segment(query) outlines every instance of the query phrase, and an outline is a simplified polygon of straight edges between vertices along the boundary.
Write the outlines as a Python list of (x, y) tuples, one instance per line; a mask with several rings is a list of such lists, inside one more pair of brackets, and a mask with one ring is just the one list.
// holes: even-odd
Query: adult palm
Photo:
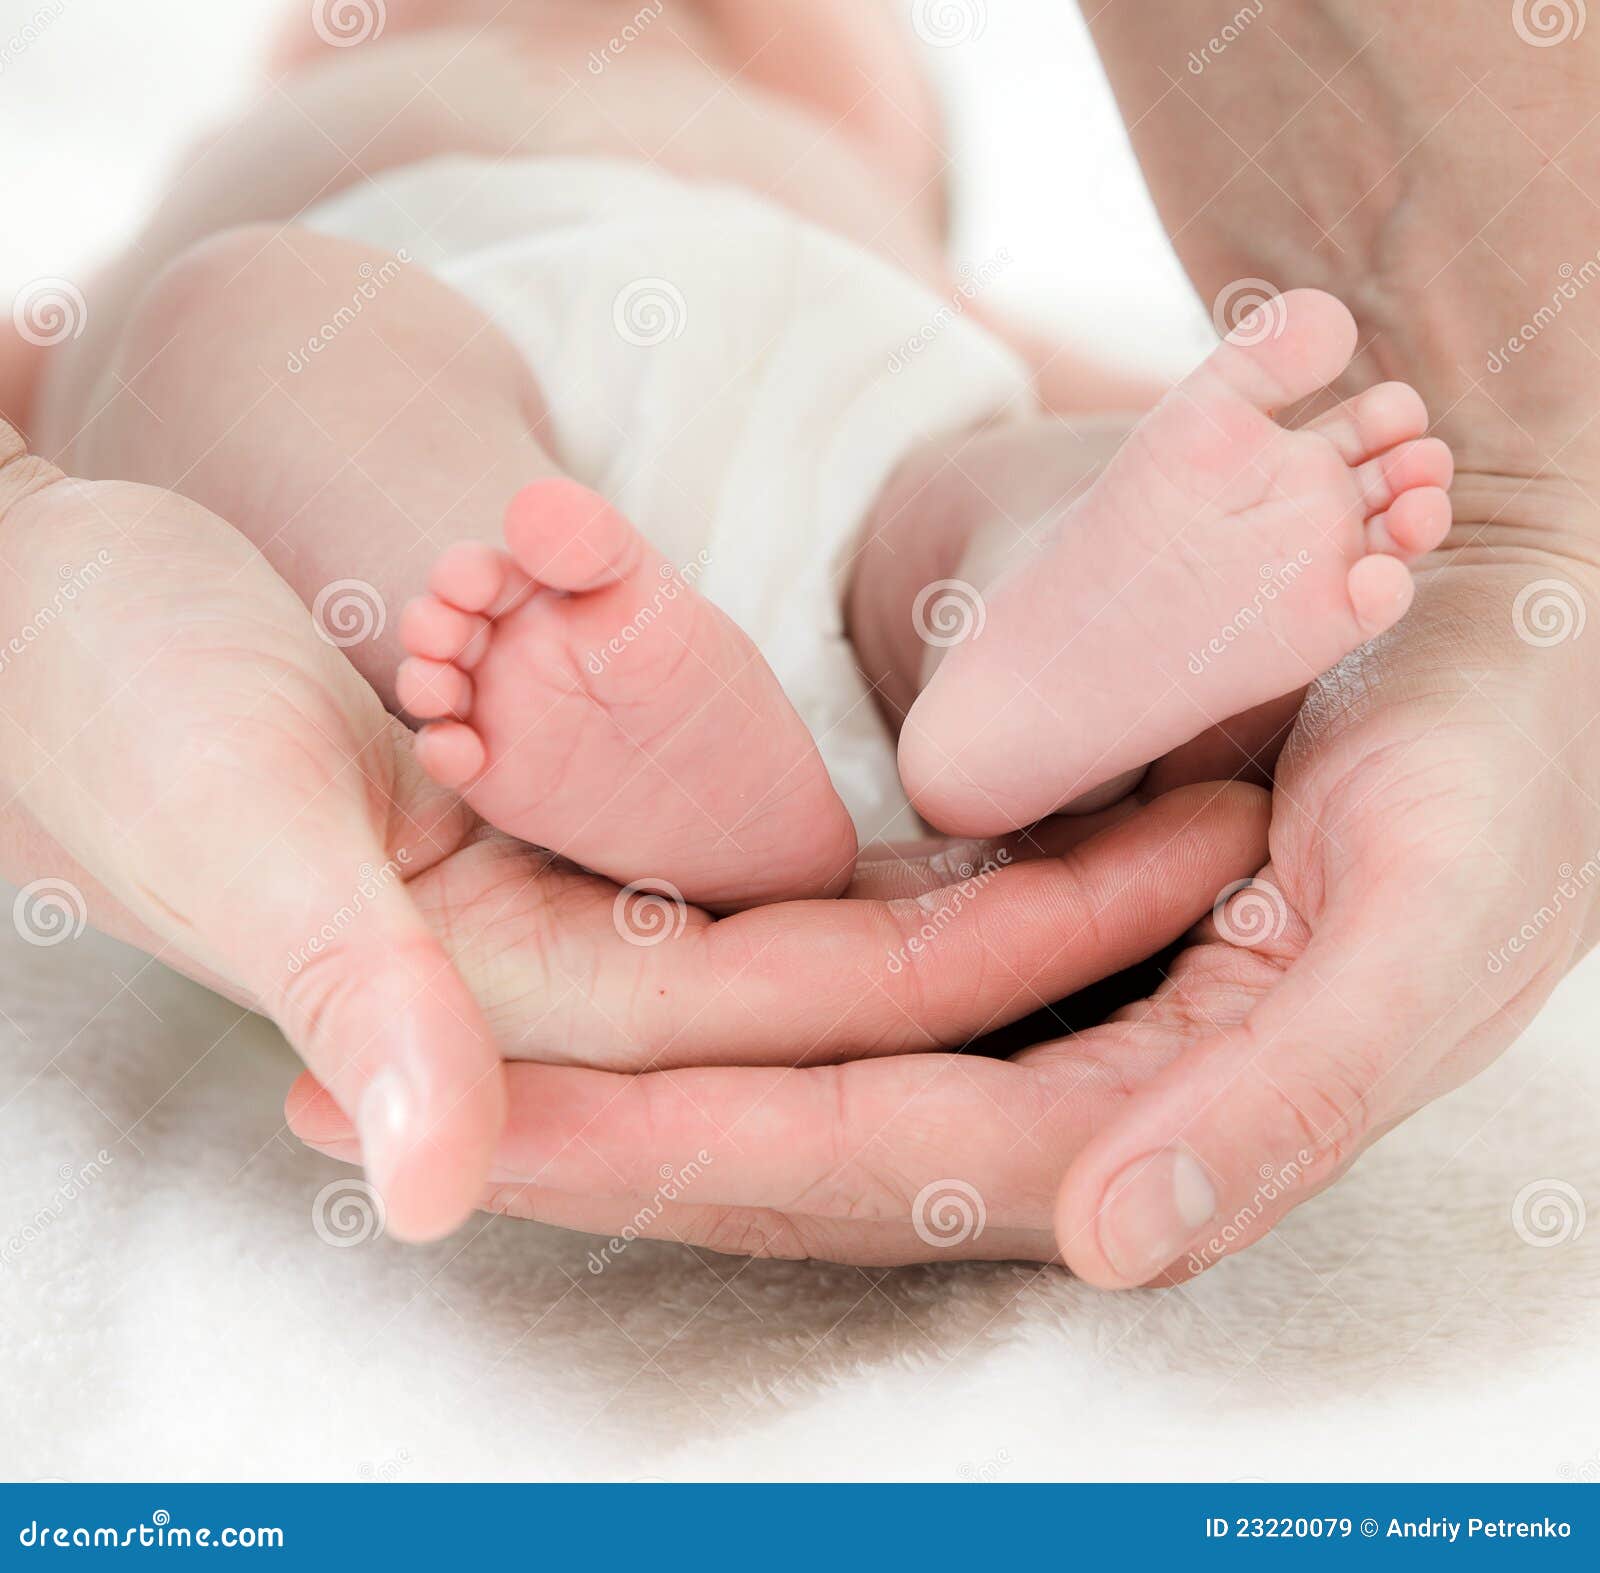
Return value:
[[(783, 1065), (951, 1045), (1137, 959), (1183, 932), (1257, 852), (1263, 823), (1259, 793), (1191, 789), (1139, 815), (1118, 814), (1018, 846), (924, 853), (864, 867), (851, 901), (789, 903), (714, 921), (663, 888), (625, 890), (494, 832), (416, 769), (410, 739), (335, 645), (361, 627), (329, 614), (322, 627), (240, 534), (193, 502), (145, 486), (70, 481), (37, 460), (0, 424), (0, 509), (9, 572), (0, 583), (0, 620), (31, 635), (0, 668), (7, 806), (0, 833), (8, 873), (74, 884), (95, 922), (276, 1018), (320, 1082), (387, 1198), (393, 1231), (418, 1239), (449, 1231), (481, 1196), (505, 1112), (503, 1056), (634, 1069), (687, 1062)], [(937, 955), (937, 968), (906, 965), (924, 947)]]
[[(1487, 1063), (1522, 1027), (1587, 938), (1584, 890), (1600, 856), (1600, 817), (1573, 754), (1544, 751), (1569, 694), (1594, 678), (1560, 634), (1561, 599), (1539, 614), (1538, 646), (1519, 639), (1511, 615), (1533, 566), (1490, 565), (1427, 582), (1418, 627), (1349, 661), (1309, 693), (1277, 768), (1269, 863), (1198, 930), (1155, 994), (1102, 1025), (1004, 1060), (927, 1053), (792, 1071), (701, 1067), (632, 1075), (528, 1064), (509, 1068), (510, 1115), (485, 1206), (604, 1234), (628, 1227), (726, 1250), (887, 1263), (947, 1256), (1059, 1260), (1111, 1287), (1187, 1275), (1250, 1243), (1340, 1174), (1368, 1142)], [(336, 1156), (355, 1157), (354, 1135), (334, 1104), (308, 1082), (291, 1102), (291, 1124), (306, 1139)], [(695, 1176), (663, 1200), (661, 1176)]]
[[(1291, 0), (1199, 76), (1168, 70), (1150, 37), (1210, 38), (1217, 18), (1208, 0), (1160, 0), (1159, 6), (1094, 8), (1094, 27), (1164, 218), (1205, 297), (1222, 307), (1275, 286), (1318, 285), (1344, 295), (1364, 327), (1359, 382), (1401, 375), (1423, 389), (1457, 455), (1456, 528), (1401, 629), (1312, 686), (1279, 759), (1267, 745), (1283, 714), (1246, 718), (1165, 763), (1155, 781), (1275, 766), (1269, 864), (1178, 959), (1158, 993), (1102, 1026), (1004, 1063), (906, 1059), (765, 1083), (728, 1072), (698, 1072), (691, 1101), (736, 1125), (750, 1107), (783, 1142), (784, 1162), (717, 1162), (686, 1202), (659, 1211), (658, 1232), (745, 1247), (897, 1261), (949, 1253), (1059, 1257), (1095, 1282), (1119, 1287), (1193, 1270), (1254, 1239), (1340, 1173), (1365, 1145), (1504, 1049), (1593, 936), (1600, 832), (1594, 735), (1595, 641), (1580, 638), (1600, 582), (1600, 454), (1592, 403), (1595, 298), (1564, 292), (1560, 319), (1486, 377), (1474, 371), (1593, 249), (1576, 195), (1600, 187), (1587, 128), (1600, 56), (1595, 32), (1536, 49), (1455, 0), (1431, 0), (1376, 22), (1360, 0)], [(604, 1229), (629, 1216), (658, 1160), (687, 1152), (697, 1129), (689, 1102), (648, 1078), (602, 1088), (566, 1072), (522, 1070), (513, 1078), (504, 1170), (537, 1183), (496, 1194), (497, 1206)], [(950, 1237), (931, 1239), (924, 1214), (945, 1181), (967, 1202)], [(601, 1182), (573, 1141), (577, 1131), (622, 1177), (581, 1205), (570, 1194)], [(316, 1101), (303, 1109), (305, 1131), (337, 1147), (339, 1130)]]

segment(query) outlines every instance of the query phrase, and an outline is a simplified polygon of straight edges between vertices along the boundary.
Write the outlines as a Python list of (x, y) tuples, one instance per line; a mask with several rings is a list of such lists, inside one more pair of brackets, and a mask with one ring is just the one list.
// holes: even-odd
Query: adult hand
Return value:
[(1261, 839), (1260, 807), (1212, 806), (1208, 791), (1186, 793), (1141, 816), (1118, 813), (1018, 845), (954, 851), (865, 869), (853, 900), (768, 907), (716, 923), (660, 890), (625, 891), (490, 831), (413, 767), (410, 738), (239, 534), (195, 504), (146, 487), (66, 481), (0, 428), (0, 515), (11, 573), (0, 591), (0, 617), (19, 634), (0, 670), (3, 769), (13, 797), (2, 828), (9, 871), (69, 879), (96, 922), (273, 1016), (352, 1121), (397, 1235), (422, 1238), (448, 1231), (480, 1195), (503, 1113), (502, 1053), (625, 1067), (702, 1062), (784, 1063), (957, 1044), (1134, 960), (1181, 933), (1209, 903), (1217, 882), (1251, 866)]
[[(1597, 36), (1528, 39), (1451, 0), (1430, 0), (1377, 22), (1359, 0), (1292, 0), (1216, 54), (1218, 8), (1206, 0), (1163, 0), (1159, 7), (1098, 7), (1095, 28), (1164, 217), (1205, 296), (1226, 316), (1277, 288), (1314, 284), (1343, 295), (1364, 323), (1360, 383), (1401, 376), (1423, 389), (1457, 455), (1456, 526), (1402, 628), (1314, 686), (1298, 716), (1277, 706), (1202, 740), (1156, 770), (1152, 786), (1276, 763), (1270, 862), (1178, 959), (1155, 997), (1099, 1028), (1008, 1062), (906, 1059), (764, 1081), (752, 1073), (599, 1083), (567, 1072), (518, 1072), (500, 1171), (533, 1185), (496, 1194), (495, 1205), (611, 1233), (623, 1225), (734, 1248), (892, 1261), (954, 1254), (1059, 1256), (1093, 1282), (1117, 1287), (1192, 1273), (1254, 1240), (1340, 1174), (1372, 1140), (1499, 1054), (1595, 936), (1600, 867), (1595, 639), (1579, 639), (1600, 586), (1600, 440), (1593, 423), (1593, 351), (1600, 301), (1577, 270), (1593, 249), (1575, 193), (1598, 194), (1585, 128), (1600, 64)], [(703, 1147), (713, 1156), (687, 1200), (653, 1208), (653, 1174)], [(733, 1133), (754, 1129), (777, 1151), (733, 1159), (703, 1139), (707, 1108)], [(940, 1180), (960, 1185), (951, 1237), (927, 1227)], [(1155, 33), (1196, 49), (1203, 71), (1172, 65), (1149, 46)], [(322, 1104), (299, 1114), (307, 1132), (338, 1138)], [(580, 1201), (603, 1178), (594, 1153), (628, 1183)], [(1280, 760), (1273, 739), (1293, 724)]]
[[(1197, 1269), (1259, 1238), (1400, 1120), (1480, 1070), (1507, 1046), (1594, 937), (1600, 827), (1593, 721), (1598, 652), (1581, 635), (1600, 582), (1600, 444), (1593, 429), (1594, 337), (1600, 304), (1569, 281), (1595, 245), (1575, 197), (1597, 190), (1584, 136), (1600, 71), (1600, 41), (1434, 0), (1376, 19), (1359, 0), (1287, 0), (1266, 28), (1219, 33), (1210, 0), (1163, 0), (1157, 9), (1097, 8), (1092, 24), (1164, 220), (1219, 323), (1226, 328), (1273, 290), (1316, 283), (1356, 308), (1364, 349), (1343, 392), (1400, 377), (1421, 389), (1456, 457), (1455, 530), (1430, 565), (1413, 612), (1394, 634), (1313, 686), (1277, 766), (1267, 883), (1223, 921), (1257, 946), (1239, 960), (1256, 1007), (1229, 1031), (1203, 1032), (1073, 1160), (1057, 1218), (1066, 1260), (1095, 1282), (1118, 1286)], [(1246, 718), (1190, 752), (1208, 775), (1263, 749), (1282, 714)], [(1188, 70), (1166, 70), (1149, 46), (1150, 26), (1196, 50)], [(1156, 780), (1183, 780), (1186, 761), (1175, 759)], [(1412, 62), (1403, 84), (1388, 68), (1399, 57)]]
[[(1103, 1025), (1005, 1061), (921, 1054), (797, 1071), (699, 1069), (634, 1076), (527, 1065), (509, 1067), (510, 1113), (486, 1206), (605, 1235), (631, 1229), (719, 1249), (883, 1263), (952, 1255), (1065, 1261), (1094, 1283), (1120, 1287), (1194, 1272), (1254, 1240), (1337, 1176), (1371, 1139), (1486, 1064), (1515, 1035), (1592, 932), (1590, 883), (1600, 884), (1600, 818), (1566, 704), (1574, 691), (1596, 692), (1593, 664), (1576, 665), (1578, 644), (1536, 650), (1516, 639), (1509, 610), (1536, 569), (1507, 567), (1427, 582), (1412, 628), (1317, 685), (1279, 767), (1270, 863), (1199, 932), (1154, 997)], [(355, 1157), (351, 1129), (331, 1103), (303, 1084), (289, 1111), (295, 1132), (334, 1156)], [(1248, 788), (1231, 788), (1214, 813), (1251, 814)], [(1230, 883), (1215, 858), (1191, 872), (1199, 887)], [(1146, 816), (1173, 814), (1201, 788), (1160, 798)]]
[[(1530, 647), (1514, 630), (1558, 629), (1600, 590), (1594, 574), (1572, 563), (1553, 581), (1548, 564), (1505, 562), (1442, 570), (1429, 577), (1406, 629), (1313, 687), (1276, 770), (1269, 866), (1219, 914), (1181, 964), (1194, 980), (1184, 992), (1194, 1022), (1186, 1040), (1073, 1160), (1060, 1199), (1057, 1228), (1065, 1260), (1092, 1282), (1124, 1288), (1169, 1271), (1184, 1277), (1253, 1242), (1342, 1173), (1368, 1145), (1422, 1106), (1476, 1074), (1510, 1043), (1594, 937), (1591, 883), (1600, 881), (1600, 809), (1592, 797), (1592, 745), (1571, 716), (1571, 695), (1597, 692), (1595, 661), (1575, 646)], [(1530, 585), (1544, 604), (1528, 613)]]
[[(1182, 986), (1191, 962), (1150, 1019), (1092, 1031), (1007, 1061), (965, 1054), (909, 1053), (799, 1069), (699, 1067), (630, 1074), (544, 1065), (509, 1065), (510, 1117), (483, 1205), (495, 1210), (603, 1234), (642, 1232), (732, 1251), (890, 1264), (941, 1255), (1053, 1260), (1052, 1208), (1065, 1154), (1077, 1152), (1138, 1081), (1181, 1044), (1187, 1024)], [(1190, 786), (1136, 811), (1129, 805), (1107, 817), (1114, 822), (1067, 852), (1063, 864), (1083, 903), (1058, 929), (1076, 960), (1069, 976), (1028, 973), (1040, 998), (1056, 999), (1089, 981), (1114, 953), (1124, 961), (1160, 943), (1180, 913), (1202, 914), (1246, 866), (1263, 820), (1264, 794), (1245, 786)], [(936, 930), (949, 901), (944, 862), (901, 857), (864, 866), (846, 910), (884, 896), (907, 900), (935, 934), (903, 969), (925, 1001), (939, 999), (943, 972), (966, 968), (954, 929)], [(289, 1102), (290, 1127), (311, 1145), (350, 1162), (360, 1155), (351, 1123), (311, 1078), (303, 1078)], [(830, 996), (843, 1009), (859, 982), (842, 978)], [(1013, 947), (993, 958), (1002, 971), (1026, 964)], [(790, 1032), (791, 1058), (804, 1043), (804, 1022)], [(1056, 823), (1047, 835), (1083, 834)], [(1214, 1003), (1225, 1014), (1232, 1008), (1225, 991)]]
[(412, 789), (393, 725), (337, 648), (317, 635), (305, 610), (239, 535), (200, 507), (165, 492), (120, 483), (75, 483), (29, 455), (14, 431), (0, 424), (0, 531), (8, 572), (0, 582), (0, 622), (10, 637), (0, 664), (0, 769), (8, 790), (3, 839), (7, 872), (25, 882), (18, 922), (67, 907), (272, 1015), (360, 1123), (368, 1165), (401, 1236), (429, 1238), (457, 1225), (482, 1182), (505, 1112), (500, 1057), (485, 1019), (398, 875), (412, 864), (426, 868), (463, 828), (459, 812)]

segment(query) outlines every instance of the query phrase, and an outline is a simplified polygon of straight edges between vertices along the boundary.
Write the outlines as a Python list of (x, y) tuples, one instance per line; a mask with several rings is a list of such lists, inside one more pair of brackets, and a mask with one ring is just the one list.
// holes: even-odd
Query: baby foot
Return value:
[(983, 836), (1032, 823), (1247, 709), (1300, 688), (1403, 617), (1414, 594), (1408, 563), (1441, 544), (1449, 528), (1452, 458), (1444, 443), (1422, 437), (1428, 418), (1421, 398), (1404, 383), (1375, 386), (1298, 431), (1279, 427), (1271, 414), (1315, 394), (1345, 371), (1356, 347), (1356, 325), (1342, 303), (1317, 290), (1298, 290), (1265, 303), (1134, 431), (1093, 485), (1070, 509), (1043, 555), (1006, 574), (985, 594), (978, 634), (950, 650), (908, 716), (900, 742), (901, 773), (918, 811), (942, 830)]
[(406, 608), (400, 635), (409, 654), (396, 679), (400, 701), (415, 718), (432, 722), (418, 738), (418, 758), (435, 781), (459, 790), (483, 817), (510, 835), (559, 852), (620, 882), (663, 881), (694, 902), (717, 910), (839, 892), (848, 884), (855, 857), (854, 828), (826, 773), (812, 738), (753, 644), (598, 496), (568, 479), (552, 479), (525, 488), (507, 510), (505, 552), (481, 543), (460, 543), (438, 559), (427, 594)]

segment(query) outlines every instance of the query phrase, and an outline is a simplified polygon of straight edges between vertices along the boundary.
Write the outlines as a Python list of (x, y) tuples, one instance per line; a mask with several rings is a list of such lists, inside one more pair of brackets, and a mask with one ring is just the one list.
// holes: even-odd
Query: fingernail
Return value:
[(361, 1144), (363, 1163), (369, 1180), (387, 1200), (395, 1174), (411, 1142), (415, 1103), (409, 1084), (402, 1074), (392, 1067), (377, 1073), (361, 1096), (356, 1116), (356, 1125)]
[(1109, 1185), (1098, 1216), (1098, 1236), (1102, 1253), (1120, 1276), (1133, 1283), (1145, 1283), (1176, 1259), (1195, 1232), (1213, 1218), (1217, 1206), (1215, 1188), (1197, 1160), (1186, 1150), (1170, 1149), (1146, 1156), (1126, 1166)]

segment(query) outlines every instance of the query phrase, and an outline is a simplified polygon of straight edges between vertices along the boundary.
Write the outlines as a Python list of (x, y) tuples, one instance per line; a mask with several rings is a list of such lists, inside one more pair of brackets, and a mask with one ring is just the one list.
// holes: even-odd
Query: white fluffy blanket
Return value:
[[(885, 1271), (736, 1260), (641, 1241), (597, 1277), (584, 1267), (593, 1240), (496, 1219), (439, 1248), (326, 1244), (313, 1225), (320, 1191), (344, 1172), (284, 1134), (278, 1105), (295, 1063), (271, 1028), (93, 933), (49, 948), (26, 945), (0, 922), (0, 1388), (6, 1393), (0, 1476), (17, 1478), (601, 1479), (1600, 1478), (1600, 1220), (1576, 1234), (1582, 1201), (1600, 1202), (1600, 1062), (1592, 1045), (1600, 967), (1574, 978), (1516, 1049), (1480, 1081), (1406, 1125), (1266, 1245), (1184, 1289), (1110, 1298), (1054, 1272), (982, 1264)], [(1516, 1200), (1536, 1180), (1548, 1200)]]

